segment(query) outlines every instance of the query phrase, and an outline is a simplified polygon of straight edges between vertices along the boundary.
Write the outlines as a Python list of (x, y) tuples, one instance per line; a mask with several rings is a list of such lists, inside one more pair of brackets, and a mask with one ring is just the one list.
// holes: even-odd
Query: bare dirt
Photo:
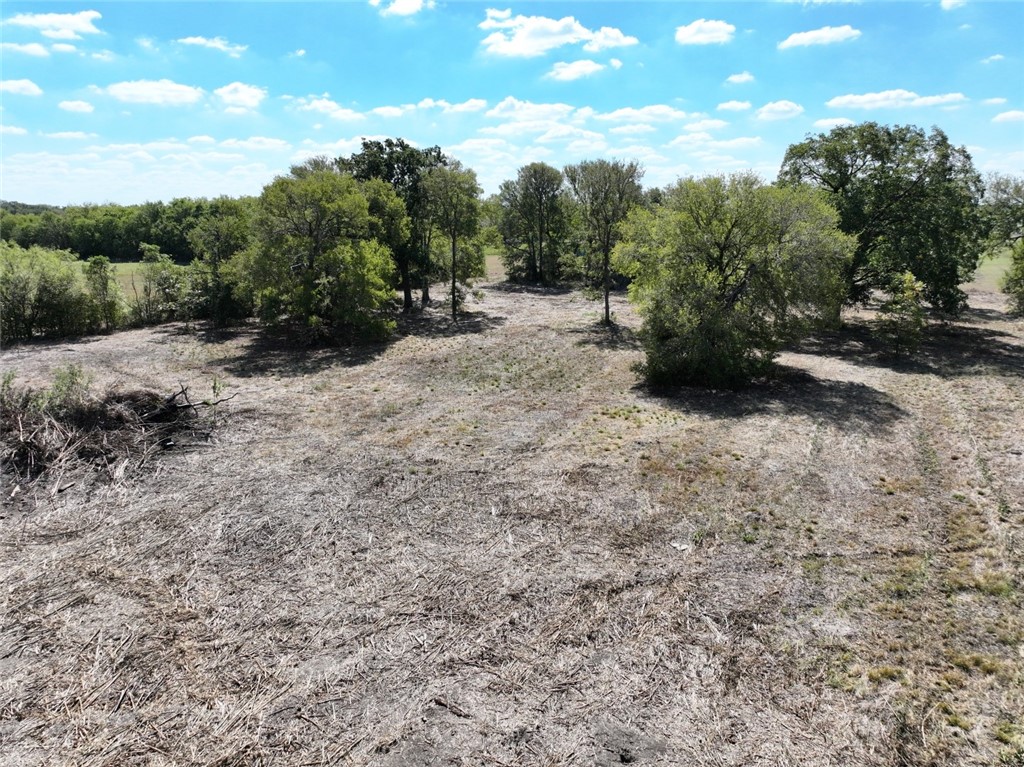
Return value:
[(0, 551), (0, 764), (159, 765), (983, 765), (1024, 763), (1024, 324), (1006, 317), (998, 295), (974, 292), (971, 312), (958, 324), (933, 329), (915, 361), (884, 360), (854, 314), (845, 330), (785, 353), (781, 377), (743, 392), (650, 392), (638, 382), (638, 322), (622, 296), (612, 297), (619, 326), (613, 333), (598, 326), (599, 307), (573, 292), (533, 291), (496, 283), (484, 286), (467, 317), (453, 324), (440, 307), (404, 320), (397, 340), (381, 347), (309, 351), (246, 327), (217, 340), (182, 324), (2, 352), (0, 365), (25, 385), (47, 385), (58, 367), (76, 363), (92, 374), (94, 390), (139, 388), (236, 397), (217, 408), (211, 439), (173, 445), (145, 461), (27, 484), (3, 475)]

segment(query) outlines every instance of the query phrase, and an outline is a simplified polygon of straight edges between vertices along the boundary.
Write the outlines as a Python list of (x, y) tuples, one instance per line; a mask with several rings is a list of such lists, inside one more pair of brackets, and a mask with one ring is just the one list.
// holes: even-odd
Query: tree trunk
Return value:
[(457, 255), (456, 238), (452, 237), (452, 261), (451, 265), (452, 273), (451, 301), (452, 305), (452, 316), (453, 320), (457, 320), (457, 288), (456, 257)]
[(610, 253), (606, 250), (604, 254), (603, 263), (603, 278), (604, 300), (604, 325), (611, 325), (610, 310), (610, 300), (609, 296), (610, 290), (610, 270), (609, 265)]
[(409, 266), (408, 261), (404, 261), (400, 264), (401, 286), (403, 294), (403, 311), (408, 312), (412, 310), (413, 306), (413, 298)]

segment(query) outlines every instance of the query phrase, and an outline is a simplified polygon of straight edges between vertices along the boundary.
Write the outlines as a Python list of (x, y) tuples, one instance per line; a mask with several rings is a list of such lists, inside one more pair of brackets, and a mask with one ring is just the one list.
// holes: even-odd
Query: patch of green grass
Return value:
[(964, 287), (991, 292), (999, 292), (1001, 283), (1011, 263), (1010, 250), (1006, 249), (997, 256), (983, 259), (979, 265), (972, 280)]

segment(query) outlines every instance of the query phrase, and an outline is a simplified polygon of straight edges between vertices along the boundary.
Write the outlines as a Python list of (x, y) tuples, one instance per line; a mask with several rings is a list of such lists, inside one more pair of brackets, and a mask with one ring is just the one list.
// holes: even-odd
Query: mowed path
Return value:
[(600, 764), (805, 765), (990, 764), (1023, 746), (1024, 602), (1022, 598), (1024, 330), (984, 294), (965, 322), (931, 338), (916, 362), (887, 363), (855, 329), (786, 353), (782, 378), (744, 392), (650, 392), (638, 383), (637, 320), (621, 296), (613, 298), (619, 330), (598, 327), (599, 306), (571, 292), (521, 290), (497, 284), (485, 286), (470, 315), (453, 324), (440, 307), (404, 321), (397, 341), (371, 349), (302, 351), (247, 330), (215, 343), (180, 325), (7, 351), (0, 358), (24, 382), (46, 383), (56, 366), (77, 362), (93, 374), (95, 384), (210, 393), (214, 381), (230, 396), (211, 444), (166, 452), (121, 483), (82, 483), (61, 494), (35, 486), (36, 509), (13, 508), (0, 519), (0, 764)]

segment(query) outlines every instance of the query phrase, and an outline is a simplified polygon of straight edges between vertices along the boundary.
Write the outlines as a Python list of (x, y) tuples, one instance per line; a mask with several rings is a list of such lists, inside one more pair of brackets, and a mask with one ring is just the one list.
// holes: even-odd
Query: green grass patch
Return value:
[(1011, 264), (1011, 258), (1009, 249), (1004, 249), (999, 255), (985, 258), (980, 262), (972, 281), (965, 286), (965, 288), (991, 292), (999, 292), (1002, 280)]

